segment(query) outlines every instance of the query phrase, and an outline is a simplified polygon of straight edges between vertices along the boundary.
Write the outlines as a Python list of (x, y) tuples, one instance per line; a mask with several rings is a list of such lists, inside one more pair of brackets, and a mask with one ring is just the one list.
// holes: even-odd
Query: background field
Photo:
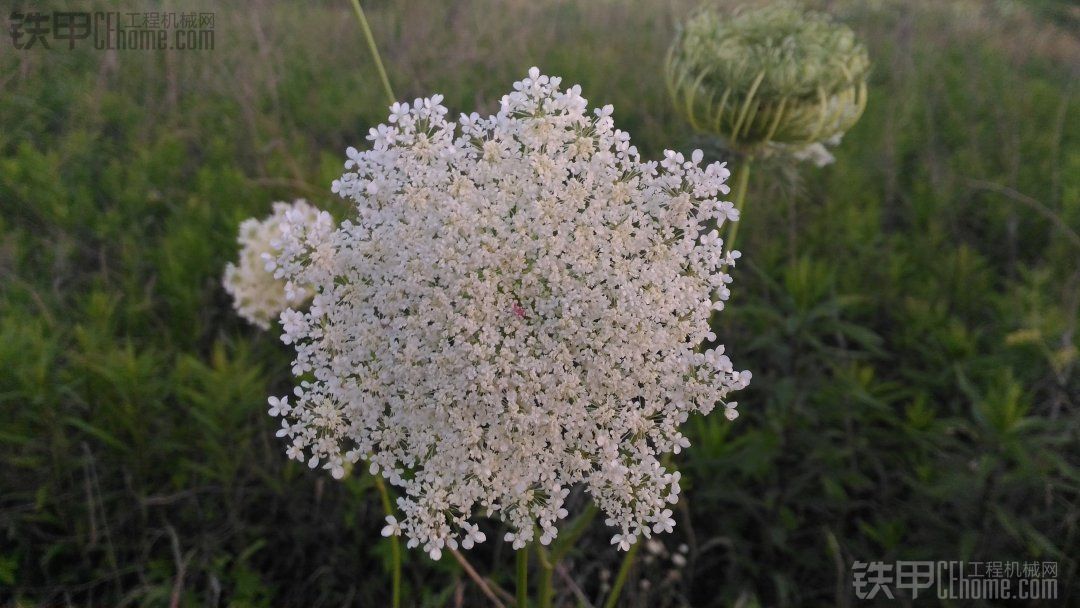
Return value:
[[(825, 170), (756, 166), (740, 237), (744, 256), (720, 331), (738, 365), (755, 373), (734, 425), (717, 416), (690, 421), (693, 447), (676, 460), (688, 482), (666, 551), (689, 547), (685, 568), (660, 555), (640, 560), (623, 599), (626, 606), (847, 605), (853, 560), (1057, 561), (1062, 599), (1080, 602), (1080, 376), (1077, 372), (1080, 260), (1080, 10), (1066, 2), (819, 2), (860, 33), (874, 62), (868, 109)], [(221, 266), (236, 255), (235, 229), (244, 217), (267, 214), (270, 201), (305, 197), (320, 206), (341, 205), (328, 193), (349, 145), (361, 146), (368, 127), (384, 119), (385, 105), (354, 17), (346, 3), (255, 3), (216, 10), (216, 49), (202, 52), (17, 51), (0, 42), (0, 605), (382, 606), (388, 601), (379, 500), (366, 476), (338, 482), (286, 460), (264, 397), (288, 390), (290, 350), (236, 318), (220, 285)], [(695, 1), (370, 1), (369, 14), (399, 97), (442, 92), (454, 111), (492, 110), (501, 94), (532, 65), (581, 85), (592, 104), (614, 103), (616, 122), (647, 155), (704, 144), (671, 112), (662, 83), (662, 59), (675, 27)], [(407, 605), (485, 605), (482, 597), (449, 557), (437, 563), (409, 551), (405, 568)], [(566, 565), (586, 597), (597, 604), (618, 559), (598, 521)], [(474, 566), (510, 587), (510, 548), (491, 541), (470, 554)], [(567, 582), (557, 578), (561, 600), (573, 606)]]

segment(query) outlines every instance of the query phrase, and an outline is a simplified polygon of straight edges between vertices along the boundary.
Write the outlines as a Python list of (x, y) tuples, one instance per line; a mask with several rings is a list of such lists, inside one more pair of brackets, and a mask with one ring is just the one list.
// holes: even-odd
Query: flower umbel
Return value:
[[(312, 294), (307, 288), (288, 289), (285, 280), (275, 276), (276, 261), (287, 241), (291, 239), (298, 244), (295, 237), (319, 223), (320, 212), (301, 199), (290, 204), (282, 202), (273, 203), (273, 214), (262, 220), (251, 218), (241, 223), (237, 240), (241, 247), (238, 265), (226, 264), (222, 285), (233, 298), (234, 307), (245, 320), (265, 330), (269, 329), (271, 321), (289, 306), (296, 306), (305, 302)], [(321, 219), (324, 225), (329, 225), (330, 220), (328, 215)], [(297, 257), (295, 245), (290, 251)]]
[(403, 491), (400, 520), (389, 520), (383, 534), (403, 534), (436, 559), (445, 548), (470, 547), (486, 539), (471, 517), (485, 514), (501, 518), (511, 530), (505, 538), (518, 549), (534, 539), (552, 542), (571, 487), (582, 483), (615, 530), (613, 542), (623, 548), (675, 525), (669, 506), (679, 498), (679, 473), (666, 470), (659, 457), (690, 445), (678, 429), (691, 413), (708, 413), (749, 382), (750, 373), (736, 370), (721, 347), (697, 353), (697, 346), (712, 337), (707, 320), (728, 296), (729, 268), (737, 258), (711, 230), (734, 218), (722, 199), (729, 173), (723, 164), (701, 165), (702, 156), (666, 152), (662, 161), (642, 161), (628, 134), (615, 129), (610, 105), (590, 112), (577, 86), (562, 91), (559, 80), (533, 70), (503, 98), (496, 116), (467, 115), (451, 123), (439, 96), (392, 106), (388, 124), (370, 130), (371, 151), (347, 150), (346, 172), (332, 189), (355, 203), (354, 217), (278, 259), (279, 276), (314, 291), (311, 309), (283, 313), (284, 340), (297, 346), (293, 372), (301, 378), (293, 399), (272, 400), (293, 457), (341, 476), (348, 464), (363, 460)]

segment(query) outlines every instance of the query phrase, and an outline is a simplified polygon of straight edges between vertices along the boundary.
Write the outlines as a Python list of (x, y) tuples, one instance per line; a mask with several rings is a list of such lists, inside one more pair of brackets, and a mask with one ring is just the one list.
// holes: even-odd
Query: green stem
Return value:
[[(401, 602), (401, 583), (402, 561), (400, 542), (398, 536), (390, 536), (392, 564), (392, 608), (400, 608)], [(376, 486), (379, 492), (383, 508), (387, 516), (392, 516), (394, 512), (389, 492), (381, 476), (375, 474), (374, 478)]]
[(540, 573), (537, 608), (550, 608), (551, 606), (553, 592), (552, 581), (554, 564), (549, 558), (547, 550), (541, 545), (537, 544), (536, 547), (541, 568)]
[[(372, 32), (359, 0), (350, 0), (368, 45), (388, 100), (391, 105), (397, 101), (393, 92)], [(402, 558), (399, 538), (391, 535), (392, 579), (392, 608), (399, 608), (401, 604), (401, 584)], [(376, 487), (379, 492), (385, 515), (390, 516), (394, 514), (393, 507), (389, 492), (381, 476), (375, 475), (374, 478)]]
[(528, 608), (528, 556), (530, 548), (527, 546), (516, 551), (516, 563), (517, 577), (516, 590), (517, 604), (518, 608)]
[(747, 191), (751, 161), (749, 156), (744, 157), (736, 173), (734, 192), (734, 200), (735, 208), (740, 212), (740, 220), (731, 223), (727, 240), (725, 244), (725, 249), (729, 251), (733, 250), (735, 244), (739, 226), (743, 222), (742, 214), (746, 192)]
[(372, 55), (380, 78), (387, 97), (391, 105), (397, 101), (396, 97), (393, 92), (373, 35), (359, 0), (351, 0), (354, 9)]
[(639, 539), (630, 548), (625, 555), (609, 595), (604, 605), (604, 608), (614, 608), (617, 604), (619, 596), (628, 576), (637, 552), (643, 541)]

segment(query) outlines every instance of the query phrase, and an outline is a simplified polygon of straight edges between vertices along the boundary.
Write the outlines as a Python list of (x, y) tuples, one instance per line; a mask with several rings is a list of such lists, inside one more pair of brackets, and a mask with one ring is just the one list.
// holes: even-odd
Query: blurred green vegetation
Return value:
[[(678, 460), (687, 481), (670, 547), (689, 545), (688, 565), (641, 561), (623, 597), (627, 606), (849, 605), (853, 560), (1058, 561), (1060, 597), (1080, 602), (1080, 377), (1077, 373), (1080, 274), (1080, 124), (1075, 87), (1080, 71), (1080, 14), (1066, 2), (819, 2), (860, 33), (874, 61), (868, 110), (825, 169), (754, 168), (733, 298), (717, 329), (739, 364), (755, 373), (734, 425), (716, 416), (689, 422), (693, 447)], [(379, 86), (347, 3), (256, 3), (251, 9), (216, 7), (216, 50), (203, 52), (31, 51), (0, 52), (0, 593), (0, 605), (386, 605), (388, 544), (379, 536), (382, 514), (367, 477), (337, 482), (286, 460), (264, 397), (289, 390), (289, 349), (238, 320), (218, 282), (223, 264), (235, 256), (235, 230), (242, 218), (268, 213), (270, 201), (301, 197), (332, 208), (328, 185), (340, 172), (344, 151), (385, 115)], [(368, 11), (399, 95), (443, 93), (453, 110), (488, 109), (532, 64), (580, 85), (594, 104), (614, 103), (617, 122), (649, 156), (697, 142), (667, 105), (660, 66), (675, 25), (695, 3), (428, 1), (370, 3)], [(406, 603), (485, 605), (485, 601), (451, 558), (436, 564), (409, 551), (405, 569)], [(597, 522), (566, 564), (586, 597), (596, 600), (618, 558)], [(509, 587), (511, 552), (496, 540), (469, 554), (478, 570)], [(560, 598), (573, 603), (561, 577)]]

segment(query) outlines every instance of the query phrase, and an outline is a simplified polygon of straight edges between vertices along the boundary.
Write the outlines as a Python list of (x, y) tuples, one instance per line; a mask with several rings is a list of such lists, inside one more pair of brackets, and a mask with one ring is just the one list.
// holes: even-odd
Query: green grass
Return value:
[[(1080, 535), (1080, 380), (1077, 371), (1080, 233), (1080, 122), (1077, 117), (1078, 16), (1066, 3), (895, 2), (829, 4), (866, 41), (874, 65), (867, 111), (824, 170), (755, 166), (739, 247), (745, 252), (719, 332), (739, 364), (755, 373), (734, 425), (716, 416), (689, 422), (693, 447), (678, 460), (687, 480), (669, 549), (688, 543), (690, 563), (672, 578), (670, 562), (638, 563), (623, 593), (626, 606), (814, 605), (847, 603), (854, 560), (1058, 561), (1060, 596), (1076, 602)], [(382, 92), (347, 2), (295, 6), (273, 2), (260, 11), (217, 8), (216, 50), (186, 53), (67, 51), (0, 52), (0, 582), (0, 605), (385, 605), (390, 588), (378, 497), (365, 476), (340, 482), (287, 461), (264, 397), (289, 390), (289, 349), (237, 319), (218, 280), (242, 218), (268, 213), (270, 201), (306, 197), (319, 206), (341, 205), (328, 193), (345, 155), (385, 113)], [(697, 142), (669, 107), (662, 79), (663, 51), (692, 2), (370, 2), (367, 9), (399, 96), (441, 92), (455, 111), (491, 110), (502, 93), (533, 64), (582, 86), (592, 104), (614, 103), (616, 121), (648, 156)], [(405, 604), (452, 605), (459, 589), (470, 606), (486, 601), (450, 557), (435, 565), (418, 552), (406, 552)], [(602, 603), (602, 573), (619, 567), (599, 521), (572, 551), (567, 565), (588, 598)], [(512, 590), (513, 559), (493, 522), (485, 546), (469, 554), (477, 569)], [(557, 575), (558, 598), (573, 603)]]

